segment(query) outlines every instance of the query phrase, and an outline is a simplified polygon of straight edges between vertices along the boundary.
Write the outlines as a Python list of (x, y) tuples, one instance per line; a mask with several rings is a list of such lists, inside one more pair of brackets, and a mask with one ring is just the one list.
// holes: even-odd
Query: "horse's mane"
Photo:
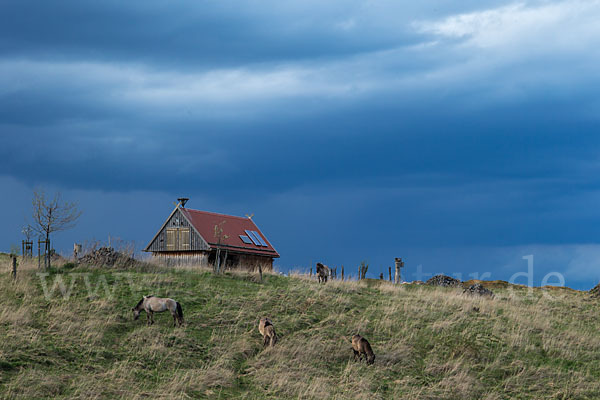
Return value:
[(319, 262), (316, 265), (316, 269), (318, 274), (321, 270), (322, 271), (326, 273), (329, 271), (329, 267)]
[(150, 298), (156, 297), (153, 295), (149, 295), (147, 296), (143, 296), (141, 300), (139, 301), (135, 307), (136, 308), (137, 308), (143, 303), (145, 299)]
[(134, 308), (136, 308), (136, 309), (143, 303), (144, 299), (143, 297), (137, 304)]

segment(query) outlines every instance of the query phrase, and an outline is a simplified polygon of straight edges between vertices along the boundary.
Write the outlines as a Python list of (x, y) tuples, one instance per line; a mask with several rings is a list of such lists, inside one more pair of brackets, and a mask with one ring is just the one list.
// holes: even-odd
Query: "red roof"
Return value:
[[(219, 225), (223, 230), (222, 235), (228, 236), (221, 240), (220, 247), (230, 249), (230, 250), (269, 256), (277, 258), (281, 256), (277, 252), (251, 219), (247, 218), (215, 213), (183, 208), (179, 208), (197, 231), (208, 244), (212, 247), (219, 246), (218, 237), (215, 237), (215, 225)], [(248, 244), (243, 241), (240, 235), (247, 236), (246, 230), (257, 232), (268, 246), (259, 246), (252, 243)]]

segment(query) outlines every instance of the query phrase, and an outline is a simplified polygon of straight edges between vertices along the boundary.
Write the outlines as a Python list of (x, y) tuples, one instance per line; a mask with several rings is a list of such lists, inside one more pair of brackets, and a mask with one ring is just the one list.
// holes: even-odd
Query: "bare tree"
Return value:
[(27, 241), (30, 241), (34, 230), (32, 226), (28, 224), (27, 224), (22, 228), (22, 232), (25, 237)]
[[(217, 240), (217, 246), (215, 262), (214, 271), (217, 274), (221, 272), (221, 245), (223, 241), (229, 238), (229, 235), (223, 234), (223, 230), (222, 226), (227, 222), (225, 220), (220, 223), (214, 226), (214, 236)], [(225, 260), (224, 262), (226, 267), (227, 253), (227, 249), (225, 252)]]
[(32, 226), (33, 230), (45, 236), (47, 245), (45, 253), (45, 264), (49, 269), (50, 265), (50, 234), (54, 232), (63, 231), (74, 227), (81, 214), (76, 203), (67, 202), (63, 202), (59, 191), (51, 198), (46, 196), (44, 190), (34, 190), (32, 203), (33, 207), (33, 221)]

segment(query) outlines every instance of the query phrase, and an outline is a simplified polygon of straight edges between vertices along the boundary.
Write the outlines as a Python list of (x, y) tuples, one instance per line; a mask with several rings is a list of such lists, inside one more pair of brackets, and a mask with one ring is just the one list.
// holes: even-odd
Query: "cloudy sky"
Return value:
[(534, 284), (539, 285), (548, 272), (562, 273), (568, 286), (587, 289), (600, 281), (600, 93), (600, 1), (418, 1), (190, 1), (51, 1), (5, 0), (0, 3), (0, 251), (21, 240), (20, 230), (30, 212), (32, 190), (60, 191), (67, 200), (78, 201), (83, 214), (76, 229), (55, 235), (56, 250), (67, 253), (74, 243), (117, 236), (142, 248), (158, 229), (178, 196), (191, 197), (188, 207), (243, 216), (250, 213), (281, 254), (280, 269), (305, 268), (318, 261), (355, 270), (360, 260), (368, 260), (374, 278), (398, 257), (406, 259), (405, 279), (442, 272), (468, 278), (471, 273), (507, 280), (515, 273), (528, 270), (525, 255), (534, 255)]

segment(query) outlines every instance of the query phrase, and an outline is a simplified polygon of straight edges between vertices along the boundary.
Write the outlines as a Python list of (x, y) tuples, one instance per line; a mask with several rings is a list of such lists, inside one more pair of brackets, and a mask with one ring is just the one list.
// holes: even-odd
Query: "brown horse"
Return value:
[(182, 308), (179, 302), (169, 298), (161, 298), (150, 295), (151, 296), (143, 296), (143, 297), (132, 310), (134, 315), (134, 320), (138, 320), (141, 311), (146, 311), (147, 317), (147, 324), (150, 325), (154, 323), (153, 312), (163, 312), (169, 310), (173, 317), (175, 327), (178, 321), (180, 327), (184, 321)]
[(368, 341), (360, 335), (357, 334), (352, 336), (352, 346), (354, 354), (354, 361), (358, 358), (359, 362), (362, 358), (364, 356), (368, 365), (370, 365), (374, 363), (375, 356), (370, 345)]
[(316, 265), (316, 274), (318, 278), (318, 282), (321, 283), (326, 283), (327, 279), (330, 274), (330, 268), (323, 264), (319, 262)]
[(275, 332), (273, 324), (269, 318), (264, 317), (260, 319), (258, 328), (261, 335), (263, 335), (263, 347), (269, 345), (271, 348), (277, 341), (277, 336)]

